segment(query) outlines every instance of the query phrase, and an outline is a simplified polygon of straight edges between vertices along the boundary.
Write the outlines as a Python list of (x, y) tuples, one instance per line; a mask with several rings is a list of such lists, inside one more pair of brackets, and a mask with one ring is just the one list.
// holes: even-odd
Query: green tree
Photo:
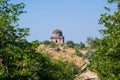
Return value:
[(79, 57), (83, 57), (84, 56), (77, 48), (74, 53), (76, 55)]
[(67, 46), (67, 47), (74, 48), (75, 44), (73, 41), (70, 40), (66, 42)]
[(66, 62), (64, 62), (60, 60), (55, 60), (47, 58), (50, 60), (46, 61), (46, 63), (45, 64), (41, 66), (41, 70), (39, 71), (39, 75), (41, 79), (39, 80), (73, 80), (74, 76), (77, 72), (79, 68), (74, 65), (74, 64)]
[[(18, 16), (23, 13), (24, 13), (23, 9), (25, 5), (23, 3), (17, 4), (12, 4), (11, 5), (10, 0), (1, 0), (0, 3), (0, 44), (1, 42), (0, 47), (0, 55), (2, 60), (2, 64), (0, 66), (1, 70), (0, 68), (0, 77), (8, 76), (12, 73), (12, 69), (14, 73), (15, 70), (14, 69), (18, 67), (17, 62), (16, 64), (17, 60), (21, 62), (23, 61), (20, 59), (23, 59), (21, 53), (22, 48), (23, 48), (27, 45), (25, 45), (26, 43), (25, 36), (29, 35), (28, 34), (29, 29), (28, 28), (24, 29), (26, 28), (17, 28), (18, 22), (17, 24), (18, 18)], [(22, 45), (18, 44), (20, 43), (24, 44)], [(20, 54), (15, 54), (16, 52)], [(21, 48), (19, 48), (20, 46)]]
[(56, 43), (52, 42), (51, 41), (49, 46), (52, 48), (56, 48), (58, 45)]
[(42, 42), (44, 43), (42, 44), (49, 45), (52, 43), (50, 41), (46, 40)]
[(17, 28), (16, 26), (18, 25), (17, 21), (19, 20), (18, 17), (20, 14), (24, 13), (23, 9), (25, 5), (23, 3), (17, 4), (10, 4), (10, 1), (8, 0), (2, 0), (0, 3), (0, 16), (1, 14), (0, 19), (0, 24), (1, 22), (0, 27), (0, 47), (3, 48), (7, 46), (7, 44), (13, 44), (17, 41), (25, 38), (25, 36), (29, 35), (28, 33), (29, 29), (27, 28)]
[(56, 43), (46, 40), (42, 42), (43, 44), (48, 46), (48, 45), (52, 48), (54, 48), (58, 45)]
[(81, 49), (85, 48), (85, 44), (82, 42), (80, 42), (79, 45), (80, 45), (80, 49)]
[[(114, 13), (106, 13), (102, 14), (100, 20), (99, 19), (100, 24), (103, 24), (105, 28), (104, 29), (100, 31), (103, 35), (103, 37), (100, 41), (100, 46), (99, 44), (98, 48), (94, 54), (94, 56), (91, 60), (90, 58), (90, 62), (91, 64), (89, 66), (91, 70), (96, 71), (101, 79), (102, 80), (119, 80), (120, 78), (120, 72), (119, 74), (120, 68), (120, 60), (119, 62), (120, 58), (120, 10), (118, 9), (119, 10), (115, 10)], [(116, 8), (119, 8), (119, 4), (120, 4), (118, 1), (120, 1), (120, 0), (107, 0), (111, 3), (117, 2), (118, 3), (118, 7)]]
[(90, 47), (91, 48), (97, 48), (97, 47), (99, 44), (99, 39), (98, 38), (88, 37), (86, 43), (87, 41), (87, 43)]
[(92, 58), (93, 54), (94, 54), (94, 50), (93, 52), (92, 50), (88, 48), (86, 54), (84, 55), (85, 56), (83, 57), (88, 59)]
[(27, 28), (18, 28), (18, 20), (19, 20), (18, 16), (24, 12), (23, 10), (25, 5), (23, 3), (15, 4), (11, 3), (11, 0), (0, 0), (0, 80), (73, 80), (74, 70), (74, 69), (69, 63), (60, 61), (56, 61), (50, 58), (48, 54), (43, 50), (39, 51), (41, 52), (36, 52), (36, 49), (39, 45), (39, 41), (28, 42), (25, 38), (25, 37), (29, 35), (29, 29)]

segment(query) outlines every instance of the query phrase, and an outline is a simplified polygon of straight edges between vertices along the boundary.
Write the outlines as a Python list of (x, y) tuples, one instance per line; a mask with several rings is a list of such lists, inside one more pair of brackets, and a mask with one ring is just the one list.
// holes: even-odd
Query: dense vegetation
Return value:
[[(55, 60), (50, 57), (44, 49), (42, 49), (38, 52), (37, 53), (36, 49), (41, 43), (45, 45), (49, 45), (51, 48), (55, 48), (55, 50), (59, 52), (61, 50), (58, 48), (56, 48), (57, 44), (48, 41), (40, 42), (38, 41), (28, 42), (25, 37), (29, 35), (29, 28), (19, 28), (18, 20), (19, 20), (18, 16), (26, 12), (22, 9), (24, 9), (25, 5), (24, 3), (20, 3), (16, 4), (11, 3), (11, 0), (0, 0), (0, 80), (73, 80), (74, 77), (78, 70), (78, 66), (77, 68), (73, 63), (64, 62), (61, 60)], [(105, 8), (108, 12), (101, 15), (101, 17), (99, 21), (99, 23), (104, 25), (105, 28), (102, 30), (100, 30), (100, 32), (103, 36), (103, 38), (101, 39), (89, 37), (87, 40), (88, 47), (86, 48), (85, 44), (81, 42), (78, 44), (76, 44), (72, 41), (67, 41), (65, 47), (74, 48), (75, 50), (75, 55), (85, 58), (89, 59), (90, 63), (91, 64), (87, 67), (91, 70), (97, 73), (98, 73), (99, 76), (101, 80), (119, 80), (120, 78), (120, 52), (120, 4), (120, 0), (108, 0), (109, 3), (117, 3), (117, 9), (113, 11), (109, 8), (105, 7)], [(79, 50), (81, 49), (87, 49), (87, 51), (86, 55), (83, 55)]]
[(117, 9), (114, 9), (114, 11), (109, 8), (105, 7), (105, 9), (109, 12), (107, 13), (102, 14), (100, 19), (99, 22), (99, 23), (104, 25), (105, 28), (99, 32), (101, 32), (102, 35), (103, 33), (103, 38), (99, 40), (98, 46), (96, 52), (94, 54), (93, 58), (90, 59), (91, 64), (89, 65), (89, 69), (93, 70), (93, 71), (97, 72), (101, 80), (120, 80), (120, 72), (119, 74), (120, 70), (120, 0), (108, 0), (108, 2), (112, 4), (113, 3), (117, 3)]
[[(13, 4), (10, 0), (0, 0), (0, 80), (73, 80), (74, 75), (76, 74), (76, 66), (71, 63), (60, 61), (62, 60), (55, 60), (51, 58), (50, 57), (44, 50), (39, 51), (41, 52), (36, 52), (36, 48), (38, 47), (39, 43), (38, 41), (29, 42), (24, 38), (29, 35), (29, 29), (27, 28), (18, 28), (18, 20), (19, 20), (18, 16), (23, 13), (26, 13), (23, 10), (25, 6), (24, 3)], [(48, 41), (44, 42), (46, 45), (50, 43), (46, 42)], [(56, 44), (51, 44), (52, 47), (56, 46), (54, 45)]]

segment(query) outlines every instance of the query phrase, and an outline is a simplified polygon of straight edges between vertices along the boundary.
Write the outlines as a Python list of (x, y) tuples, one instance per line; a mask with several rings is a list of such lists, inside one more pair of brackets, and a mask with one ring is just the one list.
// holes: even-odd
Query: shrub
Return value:
[(44, 43), (42, 44), (46, 45), (50, 45), (51, 42), (47, 40), (46, 40), (42, 42)]
[(75, 44), (73, 41), (70, 40), (66, 42), (67, 47), (74, 48)]
[(58, 45), (56, 43), (52, 42), (51, 41), (49, 46), (52, 48), (54, 48)]
[(80, 57), (83, 57), (83, 55), (80, 51), (76, 49), (75, 53), (74, 54)]
[(61, 49), (59, 48), (55, 48), (55, 51), (59, 52)]

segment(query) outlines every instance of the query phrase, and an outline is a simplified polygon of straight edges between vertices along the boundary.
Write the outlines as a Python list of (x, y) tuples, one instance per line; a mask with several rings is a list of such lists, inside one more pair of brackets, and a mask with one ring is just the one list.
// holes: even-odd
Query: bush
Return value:
[(46, 45), (50, 45), (51, 42), (47, 40), (46, 40), (42, 42), (44, 43), (42, 44)]
[(55, 48), (55, 51), (59, 52), (61, 49), (59, 48)]
[(56, 43), (52, 42), (51, 41), (49, 46), (52, 48), (54, 48), (58, 45)]
[(94, 52), (92, 50), (88, 49), (84, 57), (84, 58), (88, 58), (88, 59), (92, 57)]
[(66, 42), (67, 47), (74, 48), (75, 44), (73, 41), (70, 40)]
[(76, 49), (75, 53), (73, 53), (79, 57), (83, 57), (83, 55), (80, 51)]
[(81, 49), (85, 48), (85, 44), (83, 42), (80, 42), (79, 46), (80, 44), (80, 49)]

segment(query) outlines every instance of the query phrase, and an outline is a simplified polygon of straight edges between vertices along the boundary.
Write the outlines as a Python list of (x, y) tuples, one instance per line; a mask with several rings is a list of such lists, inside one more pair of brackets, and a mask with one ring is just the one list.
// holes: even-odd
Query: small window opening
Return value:
[(57, 39), (55, 42), (58, 43)]

